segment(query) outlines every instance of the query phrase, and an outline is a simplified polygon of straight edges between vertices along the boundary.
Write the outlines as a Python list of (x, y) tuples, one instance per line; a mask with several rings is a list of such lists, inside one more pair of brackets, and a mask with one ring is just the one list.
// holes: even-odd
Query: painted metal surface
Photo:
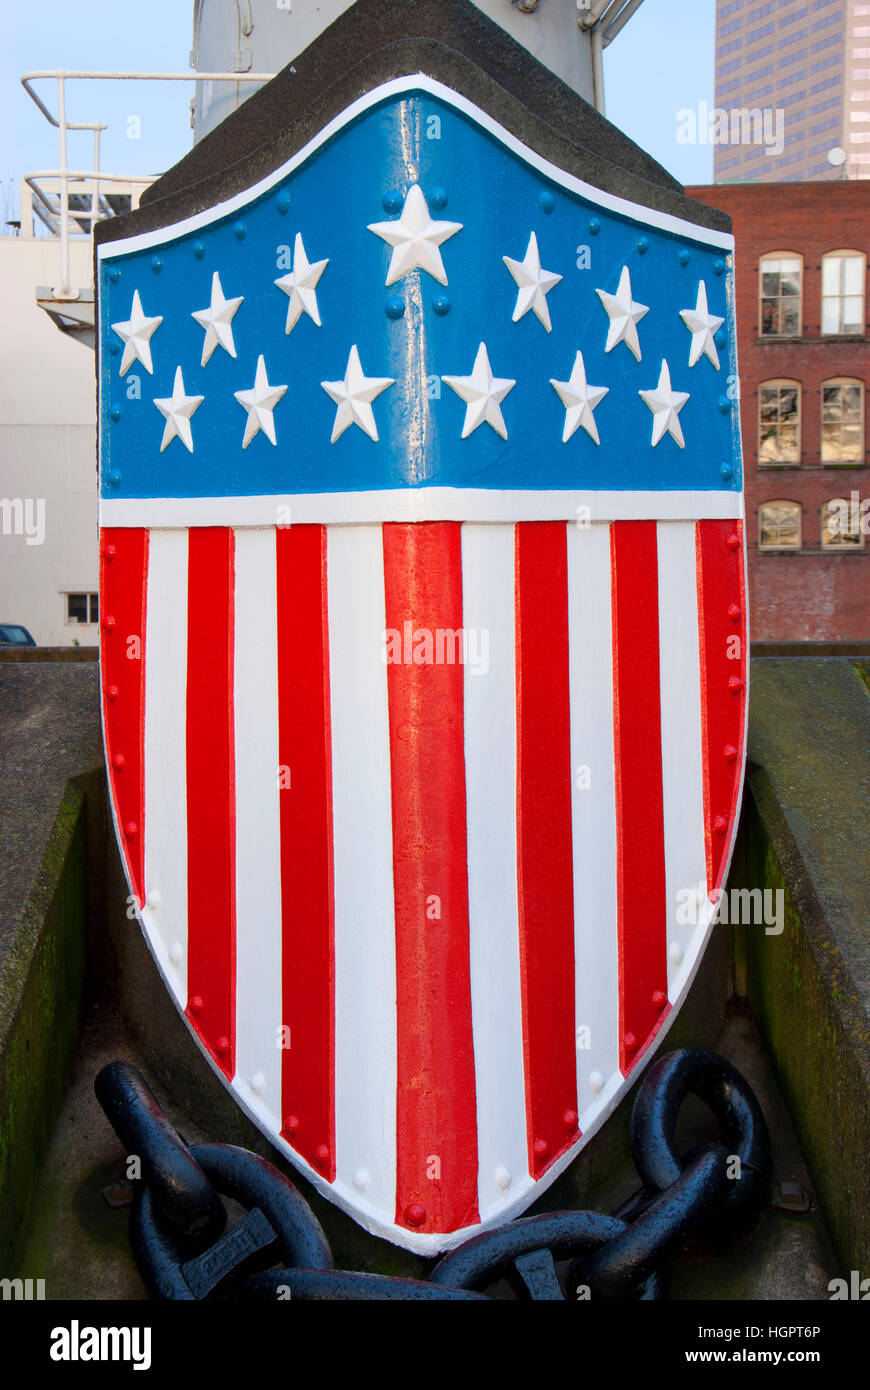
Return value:
[(522, 1211), (562, 1171), (617, 1104), (679, 1010), (711, 930), (736, 831), (744, 761), (747, 640), (731, 242), (728, 236), (603, 193), (543, 159), (462, 95), (419, 73), (378, 86), (255, 187), (185, 221), (99, 247), (103, 717), (115, 820), (137, 910), (155, 958), (199, 1045), (247, 1112), (315, 1185), (368, 1229), (419, 1252), (436, 1252)]

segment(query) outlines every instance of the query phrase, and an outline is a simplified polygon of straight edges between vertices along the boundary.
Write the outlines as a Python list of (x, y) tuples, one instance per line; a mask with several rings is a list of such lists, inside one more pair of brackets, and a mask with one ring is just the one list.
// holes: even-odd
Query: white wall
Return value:
[[(35, 287), (59, 282), (60, 243), (47, 239), (0, 237), (0, 621), (18, 622), (29, 628), (39, 645), (97, 644), (98, 627), (66, 625), (65, 591), (96, 592), (98, 572), (94, 350), (62, 334), (35, 302)], [(90, 284), (89, 247), (85, 242), (72, 244), (72, 282), (75, 287)], [(21, 513), (2, 506), (3, 500), (30, 504), (30, 536), (16, 532)], [(39, 515), (44, 516), (44, 535), (39, 544)]]

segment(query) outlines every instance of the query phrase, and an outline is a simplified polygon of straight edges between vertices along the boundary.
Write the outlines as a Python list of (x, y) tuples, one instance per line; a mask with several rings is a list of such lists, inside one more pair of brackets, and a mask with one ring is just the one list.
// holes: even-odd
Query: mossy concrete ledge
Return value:
[(98, 915), (98, 896), (88, 868), (90, 842), (99, 837), (101, 789), (96, 667), (89, 663), (21, 663), (0, 667), (0, 1032), (0, 1278), (15, 1273), (16, 1252), (25, 1231), (42, 1164), (63, 1101), (80, 1034), (89, 920)]
[(870, 693), (854, 663), (846, 659), (782, 658), (753, 661), (749, 751), (750, 767), (745, 813), (745, 883), (783, 892), (784, 924), (781, 934), (768, 934), (764, 927), (743, 927), (749, 994), (765, 1033), (843, 1269), (870, 1276), (870, 853)]

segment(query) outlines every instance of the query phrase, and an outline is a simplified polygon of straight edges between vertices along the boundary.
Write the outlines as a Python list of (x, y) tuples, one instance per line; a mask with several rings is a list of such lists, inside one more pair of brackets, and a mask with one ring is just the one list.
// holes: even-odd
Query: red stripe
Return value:
[(393, 523), (383, 526), (387, 629), (398, 634), (402, 649), (388, 665), (397, 977), (397, 1225), (423, 1231), (450, 1231), (478, 1221), (476, 1107), (471, 1009), (462, 665), (426, 661), (425, 636), (420, 637), (414, 661), (414, 633), (462, 628), (461, 525), (454, 523), (413, 524)]
[(517, 852), (520, 960), (526, 1105), (530, 1173), (538, 1178), (577, 1137), (573, 869), (571, 788), (569, 659), (566, 526), (562, 523), (522, 523), (515, 528), (516, 689), (517, 701)]
[(332, 1182), (335, 1174), (334, 1062), (334, 925), (332, 791), (330, 716), (326, 529), (318, 525), (277, 529), (277, 618), (279, 721), (281, 879), (282, 891), (282, 978), (283, 1022), (289, 1029), (289, 1047), (282, 1052), (283, 1136), (309, 1163)]
[(700, 521), (696, 526), (697, 579), (700, 638), (705, 831), (708, 889), (714, 901), (721, 884), (734, 829), (743, 760), (746, 696), (746, 633), (742, 522), (725, 521)]
[(234, 681), (234, 533), (227, 528), (196, 528), (189, 531), (186, 766), (187, 790), (188, 963), (188, 1016), (224, 1073), (231, 1079), (235, 1070), (235, 834)]
[(101, 677), (104, 707), (105, 742), (111, 792), (129, 880), (139, 908), (144, 901), (144, 715), (148, 532), (138, 528), (104, 528), (101, 535), (101, 570), (100, 593), (101, 617)]
[(660, 1026), (667, 1009), (667, 969), (666, 946), (667, 902), (665, 866), (661, 737), (657, 537), (656, 522), (614, 522), (611, 531), (615, 777), (617, 833), (617, 894), (620, 1006), (620, 1066), (624, 1074), (635, 1064)]

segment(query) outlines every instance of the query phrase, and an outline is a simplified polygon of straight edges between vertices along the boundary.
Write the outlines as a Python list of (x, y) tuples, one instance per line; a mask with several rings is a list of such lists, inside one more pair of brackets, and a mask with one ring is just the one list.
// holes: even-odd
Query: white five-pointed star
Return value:
[(621, 342), (625, 343), (638, 362), (642, 359), (637, 329), (637, 324), (649, 311), (649, 307), (633, 301), (629, 268), (624, 266), (621, 275), (617, 291), (614, 295), (600, 289), (596, 291), (610, 319), (605, 351), (609, 352)]
[(706, 285), (702, 279), (699, 283), (696, 308), (680, 311), (680, 316), (691, 333), (692, 337), (689, 360), (689, 366), (693, 367), (704, 353), (717, 370), (721, 369), (714, 336), (724, 322), (724, 318), (709, 314)]
[(462, 229), (463, 224), (444, 220), (435, 221), (431, 217), (426, 199), (419, 185), (415, 183), (408, 192), (400, 217), (395, 220), (369, 224), (369, 230), (384, 240), (393, 250), (385, 284), (390, 286), (414, 269), (419, 268), (428, 272), (440, 283), (446, 285), (448, 281), (439, 247), (448, 239)]
[(367, 378), (362, 369), (357, 346), (353, 345), (350, 351), (344, 379), (340, 381), (321, 383), (322, 387), (337, 405), (337, 409), (331, 439), (332, 444), (353, 424), (359, 425), (375, 442), (379, 438), (371, 403), (394, 382), (394, 378)]
[(226, 300), (222, 289), (218, 272), (213, 272), (210, 307), (199, 311), (193, 311), (192, 316), (205, 331), (201, 361), (201, 366), (205, 366), (218, 345), (224, 348), (232, 358), (236, 358), (236, 352), (233, 337), (232, 320), (243, 301), (244, 296)]
[(243, 441), (243, 449), (247, 447), (256, 434), (262, 429), (272, 444), (277, 445), (273, 415), (274, 409), (287, 390), (287, 385), (269, 385), (264, 357), (261, 353), (257, 363), (254, 386), (249, 390), (242, 390), (234, 393), (235, 398), (247, 412), (247, 417)]
[(536, 234), (532, 231), (524, 259), (521, 262), (504, 255), (503, 260), (518, 287), (518, 294), (513, 316), (515, 323), (531, 309), (549, 333), (551, 330), (551, 320), (546, 296), (563, 277), (558, 274), (542, 269)]
[(308, 314), (317, 326), (322, 326), (317, 302), (316, 287), (329, 262), (328, 258), (310, 264), (306, 254), (301, 233), (297, 233), (295, 239), (292, 271), (273, 282), (290, 297), (284, 333), (289, 334), (295, 326), (303, 312)]
[(654, 390), (642, 390), (638, 392), (653, 414), (652, 447), (656, 446), (666, 432), (670, 433), (680, 448), (685, 448), (685, 443), (678, 415), (690, 397), (691, 393), (672, 391), (670, 373), (667, 361), (663, 359), (658, 384)]
[(504, 439), (508, 439), (508, 432), (504, 422), (500, 404), (516, 384), (516, 380), (494, 378), (486, 346), (483, 342), (479, 346), (471, 376), (443, 376), (442, 380), (466, 403), (466, 413), (461, 438), (465, 438), (483, 423), (487, 423)]
[(150, 374), (153, 374), (150, 340), (153, 334), (163, 321), (162, 316), (149, 317), (144, 314), (138, 290), (133, 295), (131, 314), (129, 321), (112, 324), (112, 330), (124, 341), (124, 350), (120, 367), (120, 374), (124, 375), (135, 360), (139, 360)]
[(179, 437), (189, 451), (193, 453), (193, 443), (190, 419), (203, 401), (203, 396), (186, 396), (181, 365), (176, 368), (172, 394), (171, 398), (154, 398), (154, 403), (166, 421), (160, 449), (161, 454), (173, 439)]
[(563, 434), (563, 442), (567, 442), (581, 425), (597, 445), (601, 443), (593, 412), (596, 406), (608, 392), (609, 388), (587, 384), (585, 368), (582, 352), (578, 350), (569, 381), (563, 382), (551, 379), (551, 383), (566, 408), (566, 416)]

